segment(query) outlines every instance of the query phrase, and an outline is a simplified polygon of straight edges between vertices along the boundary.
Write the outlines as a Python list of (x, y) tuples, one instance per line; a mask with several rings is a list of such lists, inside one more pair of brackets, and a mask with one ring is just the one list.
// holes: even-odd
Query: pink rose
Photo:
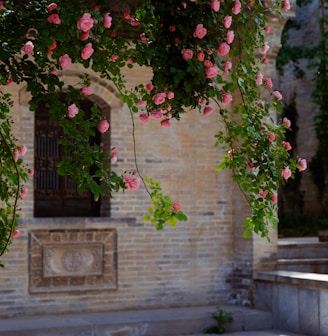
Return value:
[(85, 32), (82, 32), (80, 36), (80, 40), (83, 41), (87, 40), (88, 39), (90, 34), (89, 35), (89, 31)]
[(205, 71), (206, 78), (213, 78), (217, 76), (219, 72), (219, 68), (215, 65), (216, 66), (208, 67)]
[(94, 21), (91, 17), (91, 14), (89, 13), (84, 13), (82, 17), (79, 20), (77, 24), (77, 28), (83, 31), (83, 32), (87, 32), (88, 31), (93, 27)]
[(233, 42), (235, 35), (234, 36), (234, 31), (232, 30), (228, 30), (226, 36), (227, 43), (230, 44)]
[(13, 156), (14, 154), (14, 161), (17, 162), (19, 158), (19, 151), (16, 147), (14, 150)]
[(173, 32), (176, 31), (176, 26), (174, 25), (170, 25), (169, 28), (169, 32)]
[(155, 94), (152, 98), (153, 100), (156, 105), (159, 105), (165, 102), (166, 94), (164, 93), (159, 93)]
[(273, 84), (273, 83), (271, 78), (267, 78), (265, 82), (266, 82), (266, 86), (269, 88), (272, 88)]
[(204, 26), (203, 28), (203, 24), (198, 24), (196, 27), (196, 28), (193, 34), (194, 37), (197, 38), (201, 39), (204, 38), (207, 33), (207, 30)]
[(147, 85), (146, 83), (146, 90), (149, 92), (153, 90), (153, 84), (152, 83), (148, 83)]
[(103, 22), (104, 28), (108, 28), (107, 29), (111, 27), (112, 23), (112, 17), (108, 14), (110, 13), (106, 13), (105, 15), (104, 13), (104, 19), (103, 17), (104, 21)]
[(220, 44), (218, 48), (218, 54), (221, 56), (226, 56), (230, 51), (230, 47), (228, 43), (224, 42)]
[(111, 55), (111, 61), (116, 62), (116, 60), (120, 57), (116, 54), (112, 54), (114, 55)]
[(298, 168), (300, 172), (305, 171), (307, 168), (307, 161), (304, 159), (299, 158), (298, 161), (298, 166), (299, 164)]
[(220, 1), (216, 0), (212, 0), (211, 4), (211, 8), (214, 12), (218, 12), (220, 8)]
[(81, 92), (86, 96), (92, 95), (93, 93), (93, 92), (90, 86), (86, 86), (82, 88)]
[(213, 111), (213, 107), (211, 106), (206, 106), (203, 111), (203, 115), (206, 116), (212, 113)]
[(291, 122), (288, 118), (284, 117), (283, 120), (283, 122), (286, 128), (290, 128), (291, 126)]
[(256, 78), (256, 82), (258, 85), (262, 85), (263, 83), (263, 75), (260, 73), (259, 73)]
[(24, 156), (25, 155), (27, 151), (27, 147), (24, 145), (22, 145), (19, 150), (19, 154), (22, 156)]
[(173, 91), (169, 91), (167, 94), (167, 98), (170, 100), (174, 98), (174, 92)]
[(269, 61), (270, 60), (266, 57), (265, 56), (262, 60), (263, 65), (264, 64), (267, 64)]
[(137, 106), (135, 107), (144, 107), (146, 104), (146, 102), (142, 100), (141, 100), (133, 105)]
[(266, 26), (264, 29), (265, 33), (267, 33), (267, 34), (271, 32), (271, 27), (270, 26)]
[(197, 55), (197, 59), (202, 62), (203, 60), (204, 62), (205, 54), (203, 52), (199, 52)]
[(10, 76), (6, 82), (6, 85), (9, 85), (13, 83), (14, 82), (12, 77)]
[(274, 133), (270, 133), (268, 136), (268, 138), (269, 142), (273, 142), (275, 139), (275, 134)]
[(94, 49), (92, 47), (92, 43), (87, 43), (83, 49), (82, 49), (81, 53), (81, 57), (84, 61), (85, 60), (89, 59), (94, 52)]
[(213, 63), (209, 60), (205, 60), (204, 65), (204, 66), (208, 68), (213, 66)]
[(111, 162), (112, 164), (117, 162), (117, 157), (118, 153), (115, 147), (113, 147), (111, 151)]
[(28, 171), (28, 175), (31, 177), (33, 177), (35, 173), (34, 169), (29, 169)]
[(175, 212), (177, 212), (181, 210), (181, 205), (180, 204), (175, 202), (172, 207)]
[(27, 42), (23, 45), (21, 49), (21, 53), (26, 54), (32, 54), (34, 49), (34, 44), (30, 41)]
[(2, 1), (0, 1), (0, 10), (3, 10), (5, 8)]
[(186, 60), (192, 59), (193, 55), (193, 51), (190, 49), (184, 49), (181, 51), (182, 57), (185, 61)]
[(272, 195), (271, 200), (272, 202), (276, 203), (278, 199), (277, 195)]
[(268, 192), (267, 190), (260, 190), (259, 195), (260, 197), (265, 198), (267, 196)]
[(130, 18), (129, 23), (132, 27), (135, 27), (140, 25), (140, 22), (135, 18)]
[(13, 238), (15, 238), (19, 237), (21, 233), (20, 232), (19, 230), (15, 229), (13, 233)]
[(149, 114), (155, 119), (161, 119), (163, 116), (163, 111), (161, 110), (154, 110)]
[(123, 179), (125, 184), (126, 189), (133, 191), (134, 190), (138, 189), (140, 185), (141, 181), (141, 179), (137, 176), (133, 174), (134, 175), (128, 174), (126, 175), (125, 175)]
[(165, 119), (161, 121), (160, 124), (162, 127), (169, 128), (172, 126), (170, 121), (166, 119)]
[(290, 169), (289, 167), (285, 167), (285, 169), (284, 167), (281, 173), (282, 177), (286, 180), (287, 180), (291, 177), (291, 173), (292, 174)]
[(260, 53), (264, 55), (264, 54), (268, 53), (267, 52), (270, 48), (269, 44), (267, 43), (269, 42), (265, 42), (263, 47), (260, 49)]
[(223, 26), (227, 29), (229, 29), (232, 23), (232, 17), (230, 16), (226, 16), (225, 18), (224, 16), (223, 22)]
[(149, 119), (149, 116), (146, 114), (141, 114), (140, 113), (139, 118), (143, 123), (148, 123)]
[(228, 61), (226, 61), (226, 63), (224, 65), (224, 72), (225, 74), (229, 74), (229, 71), (232, 67), (232, 62)]
[(282, 95), (279, 91), (275, 91), (271, 94), (274, 94), (272, 95), (278, 99), (278, 100), (282, 100)]
[(284, 0), (283, 6), (283, 10), (286, 11), (290, 10), (291, 6), (290, 5), (290, 1), (288, 0)]
[(232, 10), (232, 13), (236, 15), (240, 13), (241, 9), (241, 2), (238, 0), (236, 0), (234, 3)]
[(49, 23), (55, 24), (57, 25), (61, 24), (61, 22), (60, 18), (58, 14), (51, 14), (47, 19)]
[(287, 151), (291, 150), (292, 148), (291, 144), (288, 142), (282, 141), (283, 146), (284, 146)]
[(67, 54), (65, 54), (59, 58), (59, 62), (62, 69), (64, 70), (68, 69), (71, 65), (72, 63), (72, 61), (69, 55)]
[(105, 119), (101, 121), (98, 125), (98, 127), (97, 127), (99, 132), (101, 133), (105, 133), (109, 128), (109, 124), (107, 120)]
[(71, 104), (68, 108), (68, 114), (69, 118), (73, 118), (77, 115), (79, 111), (77, 106), (75, 104)]
[(21, 192), (20, 197), (23, 199), (27, 197), (28, 193), (28, 188), (26, 187), (24, 187)]
[(52, 12), (53, 10), (57, 9), (57, 4), (55, 3), (51, 3), (47, 6), (48, 12)]
[(223, 95), (222, 99), (222, 103), (226, 105), (230, 103), (231, 103), (232, 99), (232, 95), (228, 93), (227, 93)]

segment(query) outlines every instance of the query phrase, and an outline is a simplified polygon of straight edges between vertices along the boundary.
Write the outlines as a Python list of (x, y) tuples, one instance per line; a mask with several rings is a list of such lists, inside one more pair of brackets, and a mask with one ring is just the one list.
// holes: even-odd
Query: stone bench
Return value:
[(253, 274), (255, 286), (255, 302), (256, 308), (272, 312), (274, 328), (281, 330), (312, 335), (328, 336), (328, 274), (311, 273), (287, 271), (260, 271)]

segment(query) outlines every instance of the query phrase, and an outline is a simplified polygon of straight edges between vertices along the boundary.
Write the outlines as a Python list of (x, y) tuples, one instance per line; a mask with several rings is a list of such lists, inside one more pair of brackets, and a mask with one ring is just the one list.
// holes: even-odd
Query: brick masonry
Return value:
[[(111, 200), (104, 200), (101, 212), (103, 216), (96, 218), (33, 218), (33, 178), (28, 182), (29, 196), (21, 203), (20, 224), (21, 236), (15, 240), (2, 260), (6, 267), (0, 273), (0, 316), (5, 317), (23, 315), (52, 314), (150, 308), (174, 307), (224, 304), (232, 298), (237, 298), (236, 304), (252, 304), (252, 269), (262, 269), (276, 257), (276, 232), (272, 231), (271, 244), (256, 237), (246, 240), (242, 236), (242, 220), (249, 211), (237, 187), (233, 185), (228, 171), (216, 173), (214, 169), (223, 153), (220, 149), (214, 148), (214, 134), (220, 129), (219, 114), (214, 113), (205, 118), (192, 109), (169, 129), (162, 128), (157, 121), (151, 120), (148, 126), (135, 119), (135, 130), (137, 155), (141, 173), (161, 181), (164, 192), (181, 204), (190, 219), (174, 228), (167, 227), (162, 231), (156, 231), (155, 227), (143, 221), (143, 216), (149, 204), (147, 191), (142, 187), (136, 191), (115, 194)], [(76, 276), (72, 285), (63, 282), (68, 270), (63, 270), (62, 255), (69, 255), (69, 260), (78, 264), (83, 255), (89, 261), (91, 254), (86, 249), (79, 253), (65, 250), (68, 242), (76, 243), (77, 235), (64, 238), (65, 233), (76, 232), (84, 237), (83, 244), (86, 243), (87, 232), (102, 233), (100, 240), (106, 236), (108, 230), (115, 231), (117, 247), (116, 286), (109, 286), (102, 277), (95, 287), (88, 282), (96, 279), (85, 269), (86, 275), (82, 277)], [(131, 114), (118, 98), (117, 93), (110, 82), (103, 80), (89, 70), (94, 94), (92, 98), (110, 118), (110, 136), (105, 134), (104, 143), (118, 148), (119, 158), (113, 169), (119, 173), (134, 170)], [(30, 168), (34, 166), (34, 116), (28, 109), (28, 94), (22, 85), (13, 85), (9, 87), (14, 102), (13, 115), (18, 143), (24, 144), (29, 148), (24, 160)], [(34, 250), (47, 243), (52, 232), (60, 232), (56, 262), (50, 271), (35, 271), (39, 267), (45, 267), (45, 248), (34, 256)], [(152, 74), (148, 71), (136, 67), (126, 71), (127, 82), (133, 87), (141, 81), (148, 82)], [(78, 80), (78, 74), (83, 70), (74, 64), (70, 70), (60, 74), (67, 84), (75, 84)], [(282, 22), (272, 19), (273, 33), (273, 43), (277, 43), (282, 26)], [(280, 46), (273, 44), (269, 71), (273, 77), (275, 50)], [(45, 275), (59, 274), (57, 284), (56, 277), (52, 277), (52, 284), (47, 283)], [(37, 242), (33, 240), (40, 232), (45, 236)]]

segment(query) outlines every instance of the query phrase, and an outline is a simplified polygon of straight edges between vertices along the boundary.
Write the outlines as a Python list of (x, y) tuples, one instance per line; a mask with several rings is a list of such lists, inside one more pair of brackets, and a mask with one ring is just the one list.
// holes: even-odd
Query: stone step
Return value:
[[(19, 318), (9, 318), (0, 320), (0, 336), (16, 336), (20, 335), (29, 336), (137, 336), (172, 336), (202, 333), (205, 328), (216, 323), (212, 318), (212, 314), (217, 311), (217, 307), (211, 306), (205, 307), (177, 308), (132, 311), (91, 313), (88, 314), (47, 316), (39, 316)], [(261, 311), (244, 307), (232, 306), (220, 306), (220, 308), (226, 312), (231, 312), (235, 321), (226, 325), (227, 331), (232, 332), (238, 331), (267, 330), (272, 329), (272, 313)]]
[(312, 258), (310, 259), (319, 258), (328, 258), (328, 242), (320, 242), (316, 236), (312, 238), (306, 238), (284, 239), (279, 239), (278, 244), (278, 259), (303, 259)]
[(288, 258), (290, 259), (278, 259), (277, 262), (277, 269), (279, 270), (294, 271), (298, 272), (317, 273), (328, 274), (328, 258), (302, 258), (292, 259)]

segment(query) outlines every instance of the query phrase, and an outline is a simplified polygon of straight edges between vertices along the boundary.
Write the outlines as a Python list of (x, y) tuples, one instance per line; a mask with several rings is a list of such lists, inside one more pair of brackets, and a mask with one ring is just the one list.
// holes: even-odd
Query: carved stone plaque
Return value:
[(36, 230), (29, 233), (29, 289), (30, 293), (47, 292), (71, 291), (114, 289), (117, 287), (117, 243), (116, 230), (104, 229), (94, 230)]

